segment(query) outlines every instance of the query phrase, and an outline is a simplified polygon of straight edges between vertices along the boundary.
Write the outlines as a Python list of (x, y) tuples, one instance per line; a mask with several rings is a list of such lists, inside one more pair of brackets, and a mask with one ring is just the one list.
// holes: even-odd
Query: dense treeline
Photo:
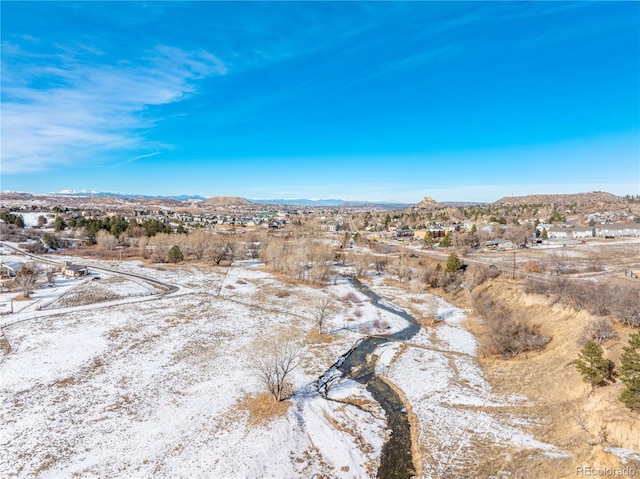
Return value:
[(124, 232), (129, 236), (138, 237), (143, 236), (152, 237), (159, 233), (170, 233), (173, 231), (171, 227), (160, 221), (155, 219), (146, 219), (140, 224), (134, 219), (127, 220), (123, 217), (119, 216), (111, 216), (113, 217), (95, 218), (88, 218), (82, 217), (76, 218), (70, 217), (65, 224), (70, 228), (77, 230), (84, 230), (90, 244), (96, 243), (98, 232), (103, 231), (107, 232), (118, 239)]
[(0, 219), (6, 224), (11, 224), (16, 226), (20, 228), (24, 228), (25, 224), (24, 225), (24, 220), (22, 216), (17, 214), (13, 214), (6, 211), (0, 211)]

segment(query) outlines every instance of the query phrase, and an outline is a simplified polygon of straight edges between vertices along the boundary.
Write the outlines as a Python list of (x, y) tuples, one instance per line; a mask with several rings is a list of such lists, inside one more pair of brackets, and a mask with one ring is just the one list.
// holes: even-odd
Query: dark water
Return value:
[(404, 478), (410, 478), (416, 475), (413, 464), (411, 446), (411, 432), (406, 410), (399, 396), (390, 386), (375, 375), (375, 358), (372, 354), (377, 347), (388, 342), (409, 340), (419, 332), (420, 326), (414, 318), (406, 312), (381, 303), (382, 298), (354, 278), (351, 283), (360, 291), (369, 297), (374, 305), (381, 309), (404, 318), (410, 324), (404, 329), (389, 336), (371, 336), (360, 342), (346, 357), (338, 367), (344, 376), (364, 384), (373, 397), (386, 412), (388, 427), (392, 432), (390, 437), (383, 447), (380, 466), (377, 475), (379, 479)]

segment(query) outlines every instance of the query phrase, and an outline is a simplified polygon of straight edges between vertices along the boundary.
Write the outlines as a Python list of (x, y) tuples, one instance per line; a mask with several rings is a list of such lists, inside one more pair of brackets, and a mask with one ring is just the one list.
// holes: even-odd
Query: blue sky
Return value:
[(428, 195), (438, 200), (493, 201), (505, 195), (603, 190), (618, 194), (640, 194), (640, 2), (278, 2), (1, 2), (2, 75), (1, 189), (42, 193), (71, 189), (166, 195), (235, 195), (250, 198), (330, 198), (415, 202)]

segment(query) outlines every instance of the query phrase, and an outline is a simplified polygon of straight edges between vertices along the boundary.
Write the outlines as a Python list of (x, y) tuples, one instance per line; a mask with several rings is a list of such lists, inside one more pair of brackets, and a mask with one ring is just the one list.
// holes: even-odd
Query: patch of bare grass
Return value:
[(284, 416), (290, 406), (290, 402), (286, 401), (274, 401), (273, 396), (266, 392), (255, 395), (245, 395), (240, 401), (237, 408), (247, 412), (252, 422), (261, 425), (266, 424), (275, 419)]
[(329, 334), (321, 334), (316, 328), (312, 328), (309, 332), (306, 338), (306, 344), (329, 344), (334, 342), (336, 336)]

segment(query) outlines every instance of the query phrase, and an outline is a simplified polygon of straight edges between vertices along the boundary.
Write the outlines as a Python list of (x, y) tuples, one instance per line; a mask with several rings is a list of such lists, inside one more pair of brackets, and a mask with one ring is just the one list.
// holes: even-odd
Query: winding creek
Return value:
[(377, 357), (373, 354), (378, 347), (388, 342), (409, 340), (418, 333), (421, 327), (415, 319), (404, 310), (397, 309), (381, 302), (385, 299), (378, 295), (356, 279), (350, 279), (351, 283), (362, 293), (366, 295), (376, 307), (395, 315), (400, 316), (408, 322), (408, 326), (400, 331), (386, 336), (370, 336), (357, 343), (355, 347), (343, 356), (336, 364), (337, 369), (342, 372), (343, 376), (363, 384), (385, 411), (391, 435), (383, 447), (377, 478), (410, 478), (416, 475), (412, 457), (411, 431), (406, 408), (398, 394), (383, 380), (375, 375), (375, 366)]

